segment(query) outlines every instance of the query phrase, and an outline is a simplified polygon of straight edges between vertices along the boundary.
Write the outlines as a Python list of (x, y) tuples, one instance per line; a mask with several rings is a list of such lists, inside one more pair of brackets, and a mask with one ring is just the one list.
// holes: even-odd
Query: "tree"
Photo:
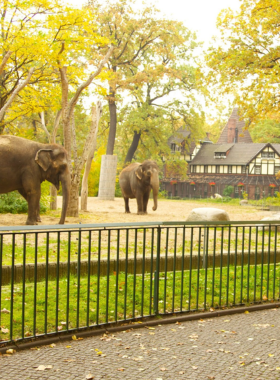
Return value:
[[(0, 69), (0, 134), (2, 134), (5, 126), (15, 120), (19, 116), (32, 112), (31, 110), (38, 109), (38, 105), (42, 106), (42, 102), (38, 100), (38, 85), (43, 82), (51, 81), (51, 74), (47, 62), (52, 55), (52, 42), (46, 36), (42, 21), (48, 17), (59, 12), (63, 12), (63, 9), (56, 0), (6, 0), (2, 2), (0, 12), (1, 21), (0, 28), (0, 54), (3, 59)], [(41, 100), (44, 98), (39, 96)]]
[(277, 121), (279, 121), (280, 95), (280, 82), (279, 78), (280, 62), (280, 48), (279, 44), (280, 26), (279, 20), (280, 16), (280, 2), (273, 0), (242, 0), (240, 12), (235, 14), (229, 9), (222, 12), (218, 19), (218, 26), (221, 31), (222, 43), (217, 47), (212, 47), (206, 56), (206, 61), (209, 68), (208, 83), (219, 89), (218, 95), (234, 94), (236, 104), (240, 110), (240, 114), (250, 122), (254, 122), (261, 118), (267, 118), (267, 114), (272, 110), (277, 114)]
[[(67, 66), (62, 66), (60, 60), (58, 60), (60, 76), (61, 76), (62, 98), (62, 118), (64, 138), (64, 145), (68, 155), (69, 166), (72, 168), (71, 173), (71, 191), (67, 214), (69, 216), (78, 216), (78, 209), (80, 176), (95, 137), (95, 125), (93, 124), (88, 136), (86, 139), (82, 155), (79, 158), (77, 154), (75, 126), (73, 115), (75, 107), (83, 90), (89, 86), (95, 77), (99, 75), (104, 67), (113, 51), (114, 47), (113, 45), (108, 49), (107, 53), (94, 72), (89, 75), (88, 79), (79, 85), (73, 96), (69, 100), (69, 81), (67, 75)], [(71, 164), (71, 156), (72, 144), (73, 142), (74, 160), (74, 165)], [(64, 51), (64, 44), (63, 42), (59, 55)]]
[(265, 120), (261, 120), (255, 124), (253, 128), (251, 128), (250, 133), (254, 142), (259, 143), (280, 143), (280, 122), (277, 121), (273, 119), (263, 119)]
[[(99, 30), (101, 30), (103, 36), (114, 40), (116, 48), (108, 62), (108, 68), (115, 74), (109, 82), (109, 89), (108, 98), (110, 117), (110, 124), (106, 155), (113, 155), (115, 146), (117, 126), (117, 104), (120, 100), (120, 95), (124, 90), (127, 95), (131, 94), (134, 98), (136, 112), (139, 116), (138, 120), (149, 115), (148, 108), (154, 103), (150, 100), (155, 101), (181, 88), (191, 85), (190, 76), (195, 75), (188, 66), (192, 58), (192, 52), (197, 46), (194, 40), (194, 35), (185, 28), (178, 21), (164, 19), (154, 6), (144, 6), (138, 11), (134, 1), (122, 0), (100, 4), (98, 0), (94, 0), (90, 3), (94, 11), (98, 13)], [(139, 138), (139, 127), (135, 132), (128, 161), (133, 154), (132, 149), (138, 146)], [(144, 94), (140, 95), (140, 91), (148, 91), (146, 99)], [(185, 66), (181, 63), (185, 60)], [(155, 87), (161, 83), (158, 89)], [(145, 83), (147, 88), (143, 89)], [(144, 95), (143, 99), (138, 99)]]
[(92, 135), (91, 145), (89, 149), (84, 171), (83, 175), (81, 193), (81, 210), (86, 211), (87, 211), (88, 186), (88, 180), (92, 162), (96, 148), (97, 137), (99, 122), (100, 118), (102, 114), (102, 108), (101, 103), (99, 100), (96, 105), (92, 107)]

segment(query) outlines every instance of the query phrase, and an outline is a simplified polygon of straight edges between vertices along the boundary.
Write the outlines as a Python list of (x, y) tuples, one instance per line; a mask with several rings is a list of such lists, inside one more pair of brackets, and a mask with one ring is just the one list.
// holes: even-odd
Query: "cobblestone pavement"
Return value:
[[(280, 308), (206, 319), (169, 324), (139, 329), (132, 328), (124, 332), (69, 341), (48, 346), (16, 352), (12, 355), (0, 355), (0, 379), (10, 380), (41, 379), (62, 380), (83, 379), (130, 379), (140, 380), (221, 379), (225, 380), (232, 379), (236, 380), (243, 379), (280, 379)], [(40, 366), (51, 366), (51, 368), (39, 367)]]

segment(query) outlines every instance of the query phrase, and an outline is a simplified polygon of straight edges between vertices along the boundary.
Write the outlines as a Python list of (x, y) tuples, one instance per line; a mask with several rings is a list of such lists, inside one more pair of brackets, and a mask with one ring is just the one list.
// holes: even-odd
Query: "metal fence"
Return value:
[(22, 341), (33, 337), (60, 334), (123, 321), (129, 321), (148, 316), (172, 314), (275, 300), (279, 300), (280, 284), (280, 242), (278, 238), (280, 223), (266, 222), (227, 222), (193, 224), (189, 222), (161, 222), (118, 224), (12, 227), (0, 228), (0, 345), (18, 340)]

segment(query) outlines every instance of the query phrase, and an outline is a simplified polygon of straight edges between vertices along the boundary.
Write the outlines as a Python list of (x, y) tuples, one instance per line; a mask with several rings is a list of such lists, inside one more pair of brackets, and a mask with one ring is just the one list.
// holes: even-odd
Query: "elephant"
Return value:
[(159, 170), (158, 166), (156, 162), (151, 160), (146, 160), (142, 163), (132, 163), (122, 170), (119, 177), (119, 182), (122, 193), (125, 203), (125, 213), (130, 213), (129, 206), (129, 199), (136, 198), (137, 204), (137, 214), (140, 215), (147, 214), (147, 206), (151, 189), (153, 190), (153, 197), (154, 203), (153, 210), (155, 211), (157, 208), (157, 199), (159, 188), (159, 178), (158, 176)]
[(37, 225), (40, 220), (39, 208), (41, 193), (41, 183), (46, 180), (53, 184), (59, 190), (59, 181), (62, 185), (63, 200), (61, 216), (59, 224), (64, 224), (69, 201), (71, 180), (66, 150), (61, 146), (57, 144), (45, 144), (19, 137), (10, 135), (4, 135), (0, 137), (0, 194), (6, 193), (17, 190), (26, 200), (28, 204), (28, 215), (26, 225)]

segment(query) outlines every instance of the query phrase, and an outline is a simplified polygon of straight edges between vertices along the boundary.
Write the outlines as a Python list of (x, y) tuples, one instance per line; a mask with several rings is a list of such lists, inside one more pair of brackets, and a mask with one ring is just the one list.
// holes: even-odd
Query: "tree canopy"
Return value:
[(206, 56), (206, 61), (210, 71), (208, 75), (208, 83), (219, 89), (219, 94), (234, 94), (235, 102), (240, 110), (240, 114), (247, 118), (250, 123), (258, 119), (267, 117), (272, 109), (278, 121), (280, 116), (280, 81), (279, 77), (280, 65), (280, 2), (276, 0), (242, 0), (240, 12), (235, 13), (229, 9), (225, 10), (220, 14), (217, 24), (221, 32), (222, 43), (217, 47), (212, 47)]

